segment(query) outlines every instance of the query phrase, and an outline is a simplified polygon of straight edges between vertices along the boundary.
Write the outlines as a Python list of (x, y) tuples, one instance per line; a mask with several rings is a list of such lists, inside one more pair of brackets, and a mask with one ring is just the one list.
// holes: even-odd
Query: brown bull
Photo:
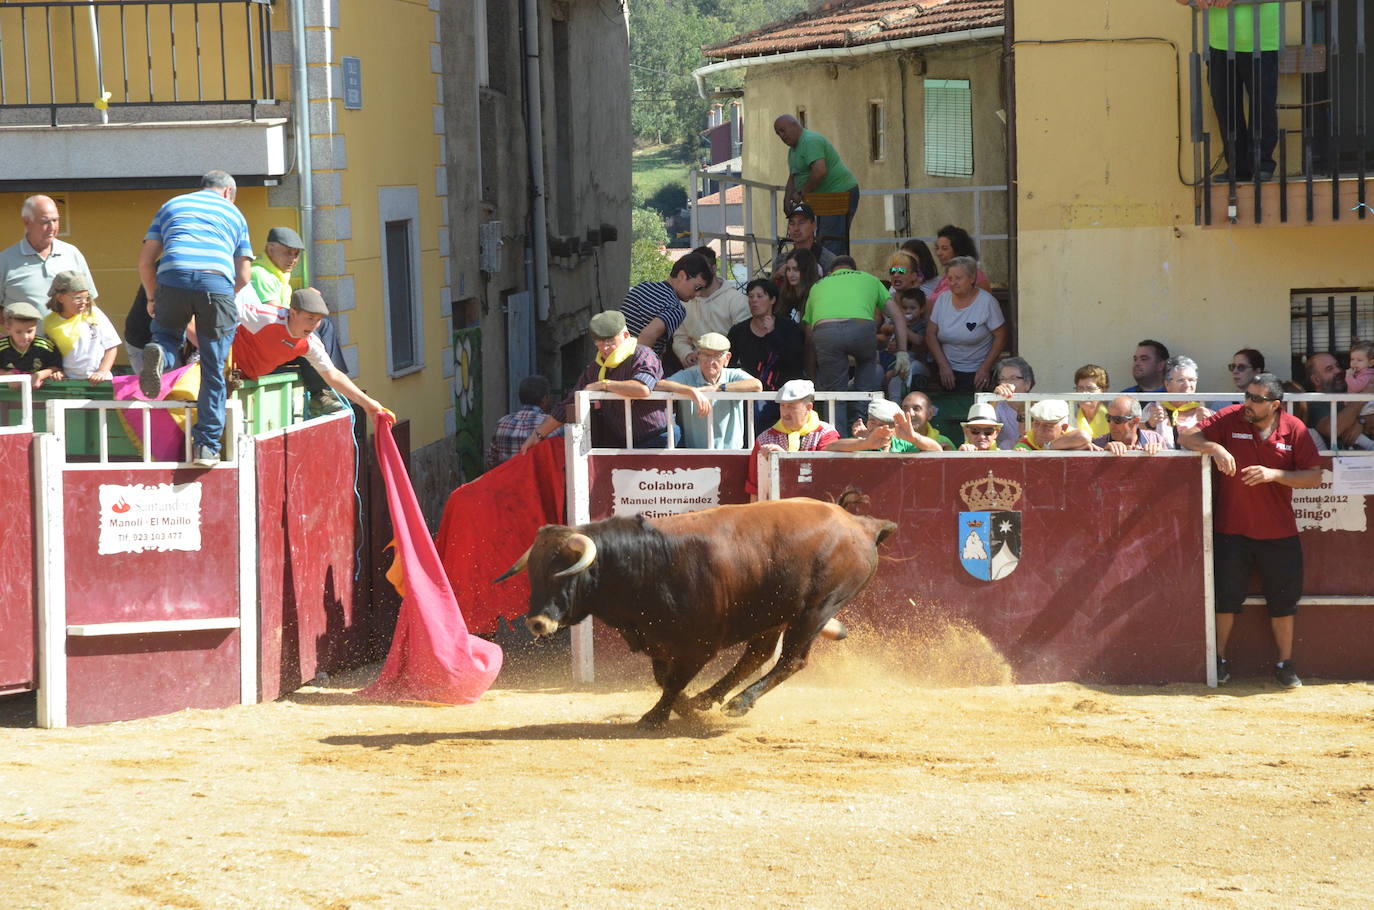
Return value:
[[(497, 581), (529, 568), (532, 595), (526, 625), (541, 637), (593, 615), (621, 633), (632, 650), (647, 652), (663, 696), (639, 723), (652, 728), (664, 725), (672, 709), (683, 715), (714, 706), (769, 659), (781, 635), (780, 658), (769, 672), (731, 699), (723, 710), (734, 717), (748, 712), (757, 699), (804, 666), (813, 641), (824, 625), (872, 579), (878, 563), (877, 545), (897, 529), (895, 523), (850, 514), (837, 505), (801, 498), (721, 507), (655, 519), (613, 518), (576, 527), (543, 526), (529, 551)], [(747, 642), (738, 663), (716, 683), (690, 700), (681, 694), (687, 685), (721, 649)]]

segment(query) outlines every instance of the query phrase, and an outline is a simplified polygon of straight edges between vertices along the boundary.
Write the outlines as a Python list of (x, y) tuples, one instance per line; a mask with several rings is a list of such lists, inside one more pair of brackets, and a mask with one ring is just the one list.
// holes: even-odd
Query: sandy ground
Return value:
[(367, 704), (351, 693), (369, 677), (365, 670), (271, 704), (67, 730), (25, 728), (23, 700), (0, 706), (0, 859), (0, 907), (357, 908), (482, 907), (1076, 907), (1365, 908), (1374, 903), (1374, 685), (1313, 682), (1287, 693), (1268, 680), (1240, 681), (1214, 693), (1200, 686), (1101, 689), (1069, 684), (1017, 686), (976, 634), (946, 631), (922, 641), (895, 642), (863, 636), (818, 645), (814, 665), (769, 695), (744, 719), (673, 720), (665, 732), (644, 735), (631, 724), (655, 699), (639, 682), (566, 687), (562, 670), (519, 659), (480, 703), (465, 707)]

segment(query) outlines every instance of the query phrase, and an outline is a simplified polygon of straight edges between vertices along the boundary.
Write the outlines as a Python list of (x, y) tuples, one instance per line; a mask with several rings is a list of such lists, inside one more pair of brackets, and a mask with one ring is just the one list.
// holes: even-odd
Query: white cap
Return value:
[(872, 399), (868, 407), (868, 417), (886, 423), (894, 423), (897, 415), (902, 411), (897, 403), (884, 399)]
[(967, 420), (962, 422), (961, 426), (992, 426), (999, 427), (1003, 425), (996, 417), (995, 411), (992, 404), (985, 403), (975, 403), (970, 409)]
[(776, 399), (777, 403), (785, 403), (799, 401), (814, 397), (815, 393), (814, 383), (809, 380), (799, 379), (786, 382), (778, 391)]
[(1064, 423), (1068, 421), (1070, 411), (1067, 402), (1057, 399), (1047, 399), (1035, 403), (1030, 407), (1029, 412), (1031, 420), (1046, 423)]
[(717, 332), (709, 332), (700, 336), (696, 341), (696, 345), (699, 350), (706, 350), (716, 352), (727, 352), (731, 350), (731, 346), (727, 337)]

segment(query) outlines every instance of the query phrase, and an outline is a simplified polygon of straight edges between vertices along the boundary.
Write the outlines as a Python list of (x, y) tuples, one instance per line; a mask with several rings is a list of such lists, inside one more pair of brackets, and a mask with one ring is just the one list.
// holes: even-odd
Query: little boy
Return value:
[(0, 338), (0, 373), (32, 373), (33, 388), (39, 388), (48, 379), (62, 379), (62, 357), (49, 338), (37, 336), (37, 327), (42, 315), (35, 305), (26, 301), (18, 301), (8, 305), (4, 312), (5, 335)]

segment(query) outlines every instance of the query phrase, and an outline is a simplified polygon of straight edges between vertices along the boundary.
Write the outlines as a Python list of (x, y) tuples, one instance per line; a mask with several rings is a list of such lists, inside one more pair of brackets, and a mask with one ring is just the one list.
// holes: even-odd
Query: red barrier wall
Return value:
[(34, 527), (32, 510), (20, 507), (32, 499), (32, 433), (0, 434), (0, 477), (4, 478), (6, 498), (11, 507), (0, 511), (0, 539), (5, 543), (5, 557), (0, 560), (0, 692), (33, 690), (37, 684), (35, 617), (36, 594), (34, 556)]
[[(114, 465), (111, 469), (66, 471), (63, 476), (64, 535), (66, 567), (66, 623), (70, 625), (179, 619), (235, 617), (239, 616), (237, 471), (230, 469), (202, 470), (140, 469)], [(234, 630), (70, 638), (67, 644), (68, 723), (76, 725), (151, 716), (188, 708), (225, 707), (239, 703), (239, 631)], [(148, 550), (136, 553), (98, 554), (101, 517), (99, 487), (104, 484), (123, 486), (200, 483), (201, 548), (198, 552)]]
[(259, 699), (274, 700), (319, 674), (357, 664), (373, 631), (369, 612), (355, 607), (355, 553), (359, 538), (351, 424), (347, 418), (313, 421), (257, 441), (257, 457), (260, 632)]
[[(965, 621), (982, 633), (1010, 664), (1019, 683), (1071, 680), (1120, 684), (1206, 680), (1200, 469), (1194, 458), (1006, 457), (922, 455), (910, 456), (783, 458), (779, 485), (782, 495), (834, 499), (850, 488), (869, 498), (862, 511), (897, 522), (900, 531), (885, 544), (877, 578), (845, 612), (899, 627), (915, 613), (909, 599), (938, 616)], [(959, 495), (963, 483), (986, 480), (990, 470), (996, 478), (1020, 484), (1021, 496), (1008, 509), (1020, 512), (1021, 555), (1013, 572), (1000, 580), (982, 581), (966, 571), (961, 560), (960, 512), (973, 510)]]

